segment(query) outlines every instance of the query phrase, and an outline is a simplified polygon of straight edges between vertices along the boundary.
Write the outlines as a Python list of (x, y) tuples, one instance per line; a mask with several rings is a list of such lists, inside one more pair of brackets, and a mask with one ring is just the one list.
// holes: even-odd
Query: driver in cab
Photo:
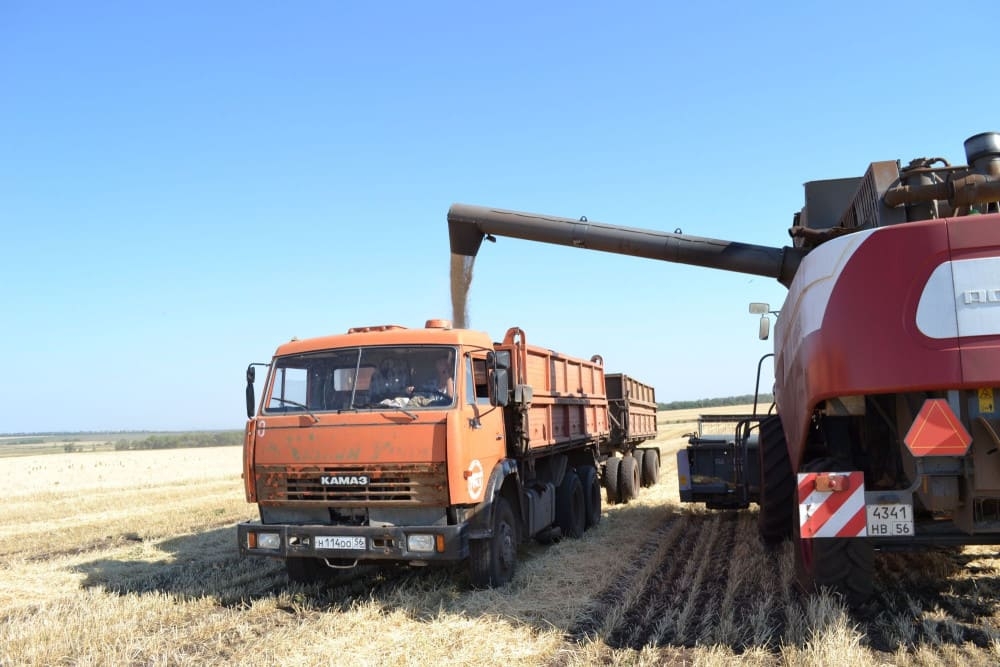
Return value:
[(424, 383), (418, 388), (411, 386), (407, 388), (408, 393), (412, 394), (417, 389), (434, 393), (441, 394), (450, 398), (455, 395), (454, 370), (454, 363), (452, 357), (452, 353), (448, 352), (443, 356), (439, 358), (435, 361), (434, 372), (434, 376)]

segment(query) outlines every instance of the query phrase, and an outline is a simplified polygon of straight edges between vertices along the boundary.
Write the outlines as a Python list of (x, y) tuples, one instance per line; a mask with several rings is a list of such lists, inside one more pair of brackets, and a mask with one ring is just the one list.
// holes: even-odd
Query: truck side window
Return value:
[(487, 380), (486, 363), (485, 358), (478, 358), (468, 357), (468, 362), (466, 366), (466, 385), (468, 388), (468, 404), (489, 405), (489, 400)]

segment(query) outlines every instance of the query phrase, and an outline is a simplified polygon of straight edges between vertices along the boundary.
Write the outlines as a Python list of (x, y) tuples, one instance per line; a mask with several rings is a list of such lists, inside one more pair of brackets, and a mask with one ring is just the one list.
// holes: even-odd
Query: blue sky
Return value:
[[(456, 201), (776, 246), (788, 244), (787, 228), (802, 203), (803, 181), (861, 175), (870, 161), (940, 155), (962, 164), (965, 137), (1000, 128), (995, 50), (986, 25), (999, 14), (993, 2), (966, 2), (962, 12), (945, 11), (940, 2), (878, 3), (308, 3), (33, 3), (8, 0), (0, 5), (0, 336), (7, 373), (0, 387), (0, 431), (242, 428), (244, 368), (288, 339), (346, 331), (351, 326), (387, 323), (419, 326), (430, 317), (450, 317), (446, 209)], [(502, 238), (479, 253), (470, 299), (470, 325), (499, 339), (510, 325), (524, 328), (529, 341), (580, 357), (602, 354), (608, 367), (653, 383), (661, 401), (751, 393), (758, 357), (770, 351), (746, 305), (755, 299), (780, 305), (786, 290), (770, 279)]]

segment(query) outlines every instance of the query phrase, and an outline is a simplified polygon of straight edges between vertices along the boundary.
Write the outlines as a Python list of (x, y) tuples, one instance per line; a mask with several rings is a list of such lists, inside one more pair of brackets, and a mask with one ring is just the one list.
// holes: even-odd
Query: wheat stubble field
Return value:
[(354, 569), (325, 586), (290, 586), (279, 562), (239, 559), (234, 541), (235, 522), (256, 516), (242, 496), (239, 448), (54, 454), (0, 459), (6, 499), (0, 533), (0, 665), (193, 665), (216, 664), (279, 665), (381, 664), (548, 665), (783, 664), (991, 665), (1000, 662), (1000, 563), (991, 549), (976, 547), (925, 555), (895, 554), (877, 559), (878, 604), (866, 617), (848, 614), (831, 596), (802, 596), (793, 588), (791, 549), (767, 550), (756, 541), (754, 509), (725, 514), (678, 504), (673, 457), (699, 410), (661, 413), (658, 443), (664, 456), (660, 483), (627, 505), (606, 506), (602, 522), (581, 540), (523, 547), (518, 575), (507, 589), (470, 591), (464, 569)]

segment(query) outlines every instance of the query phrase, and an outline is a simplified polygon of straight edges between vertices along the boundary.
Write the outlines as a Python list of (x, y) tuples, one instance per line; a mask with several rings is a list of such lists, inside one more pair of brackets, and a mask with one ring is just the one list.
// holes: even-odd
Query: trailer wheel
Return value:
[(607, 500), (609, 504), (615, 504), (621, 501), (620, 496), (619, 477), (620, 459), (612, 455), (606, 460), (605, 465), (604, 485), (607, 491)]
[(315, 558), (306, 558), (289, 558), (285, 559), (285, 566), (288, 577), (291, 582), (303, 584), (310, 584), (325, 581), (331, 578), (333, 570), (327, 566), (322, 560)]
[(645, 458), (646, 450), (637, 448), (632, 451), (632, 455), (636, 462), (636, 467), (639, 473), (639, 487), (642, 488), (648, 486), (643, 475), (644, 462)]
[[(802, 539), (799, 530), (798, 503), (795, 501), (794, 544), (797, 583), (805, 593), (825, 587), (842, 594), (849, 606), (856, 608), (867, 602), (874, 594), (874, 551), (870, 541), (864, 538), (822, 538)], [(850, 469), (851, 465), (824, 457), (802, 467), (802, 472), (831, 472)]]
[(557, 491), (556, 502), (556, 522), (562, 532), (562, 536), (576, 539), (582, 537), (586, 523), (586, 503), (583, 486), (579, 477), (574, 470), (567, 470)]
[(502, 586), (511, 580), (516, 569), (517, 553), (516, 525), (513, 512), (506, 498), (498, 494), (493, 501), (492, 536), (487, 539), (470, 541), (470, 565), (472, 586), (476, 588), (484, 588)]
[(760, 480), (758, 526), (759, 535), (766, 544), (777, 544), (789, 538), (792, 532), (793, 507), (795, 500), (796, 481), (792, 470), (780, 417), (771, 415), (760, 422), (759, 442)]
[(644, 487), (650, 487), (658, 483), (659, 467), (659, 451), (655, 449), (645, 449), (641, 461), (641, 485)]
[(601, 486), (597, 474), (596, 468), (591, 465), (585, 465), (577, 469), (580, 477), (585, 499), (585, 529), (588, 529), (600, 523), (602, 508), (601, 495), (602, 497)]
[(635, 457), (631, 455), (626, 455), (622, 459), (619, 469), (619, 492), (623, 503), (627, 502), (638, 497), (640, 486), (640, 472), (638, 467), (638, 463)]

